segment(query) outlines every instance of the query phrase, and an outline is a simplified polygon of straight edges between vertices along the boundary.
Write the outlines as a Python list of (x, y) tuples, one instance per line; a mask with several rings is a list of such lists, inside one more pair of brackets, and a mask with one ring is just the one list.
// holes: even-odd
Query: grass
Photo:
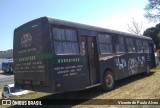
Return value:
[(51, 93), (49, 93), (37, 92), (31, 91), (30, 93), (22, 96), (14, 97), (10, 97), (10, 99), (32, 99), (41, 98), (45, 96), (51, 95)]
[(160, 65), (155, 68), (150, 71), (154, 72), (160, 72)]
[[(147, 75), (147, 76), (143, 74), (137, 75), (127, 78), (117, 81), (116, 85), (114, 90), (107, 92), (102, 92), (97, 90), (97, 88), (92, 88), (87, 90), (75, 92), (58, 94), (45, 93), (39, 92), (30, 92), (29, 94), (17, 97), (11, 97), (8, 99), (34, 99), (41, 98), (39, 99), (54, 98), (76, 98), (80, 98), (85, 99), (83, 98), (92, 99), (160, 99), (160, 66), (156, 67), (156, 68), (151, 70), (151, 75)], [(90, 101), (83, 102), (78, 105), (73, 106), (71, 107), (78, 108), (84, 108), (88, 107), (93, 108), (91, 107), (101, 108), (105, 107), (116, 108), (122, 108), (126, 106), (122, 105), (92, 105), (94, 104), (91, 99)], [(139, 105), (134, 105), (136, 106), (131, 105), (126, 107), (132, 108), (136, 107), (137, 108), (142, 108), (146, 107), (150, 108), (153, 106)], [(154, 105), (154, 108), (159, 107), (155, 105)], [(87, 106), (82, 104), (88, 104)], [(0, 89), (1, 91), (1, 86)]]
[[(146, 76), (142, 74), (142, 78), (141, 75), (139, 75), (133, 76), (122, 80), (117, 82), (119, 83), (128, 82), (124, 84), (123, 84), (117, 87), (113, 90), (109, 92), (107, 92), (95, 97), (94, 99), (160, 99), (160, 66), (159, 66), (154, 69), (151, 70), (151, 75), (147, 76)], [(94, 103), (90, 102), (93, 100), (86, 102), (87, 105), (87, 102), (90, 106), (90, 108), (94, 107), (97, 108), (109, 107), (112, 108), (125, 108), (123, 107), (132, 108), (159, 108), (160, 106), (154, 105), (130, 105), (132, 106), (126, 105), (95, 105), (93, 106)], [(84, 108), (87, 106), (83, 105), (76, 105), (78, 106), (74, 106), (74, 108)], [(133, 79), (137, 79), (136, 80), (130, 81), (128, 81)], [(141, 77), (139, 78), (134, 78), (136, 77)]]

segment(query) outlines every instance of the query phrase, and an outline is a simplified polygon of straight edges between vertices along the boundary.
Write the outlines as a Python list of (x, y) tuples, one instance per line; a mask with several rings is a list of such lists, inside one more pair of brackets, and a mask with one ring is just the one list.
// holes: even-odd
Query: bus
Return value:
[(36, 91), (52, 93), (58, 93), (88, 89), (93, 87), (100, 86), (104, 90), (108, 91), (114, 89), (115, 81), (124, 78), (143, 72), (149, 74), (151, 68), (155, 67), (154, 44), (151, 38), (144, 36), (126, 33), (118, 31), (87, 25), (63, 20), (47, 17), (42, 17), (37, 19), (33, 20), (22, 25), (14, 30), (13, 54), (14, 68), (14, 77), (15, 87), (18, 88)]

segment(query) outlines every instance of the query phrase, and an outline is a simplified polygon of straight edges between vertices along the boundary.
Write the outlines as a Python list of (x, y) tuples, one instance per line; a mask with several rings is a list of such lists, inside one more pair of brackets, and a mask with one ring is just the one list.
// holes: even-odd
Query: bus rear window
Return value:
[(79, 53), (79, 49), (77, 35), (76, 30), (69, 29), (53, 28), (53, 33), (54, 45), (54, 49), (56, 54), (77, 54)]

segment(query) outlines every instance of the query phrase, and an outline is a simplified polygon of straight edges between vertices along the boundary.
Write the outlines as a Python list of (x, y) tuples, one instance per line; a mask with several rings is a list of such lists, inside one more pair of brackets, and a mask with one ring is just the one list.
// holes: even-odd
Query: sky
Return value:
[(143, 31), (147, 28), (152, 27), (156, 25), (156, 23), (152, 23), (150, 22), (146, 19), (144, 17), (145, 10), (144, 9), (145, 6), (148, 2), (148, 0), (0, 0), (0, 51), (11, 49), (13, 48), (13, 39), (14, 29), (25, 23), (37, 18), (44, 16), (47, 16), (60, 19), (86, 24), (101, 27), (111, 29), (125, 32), (129, 32), (127, 24), (131, 25), (132, 18), (134, 18), (137, 22), (141, 24), (142, 22)]

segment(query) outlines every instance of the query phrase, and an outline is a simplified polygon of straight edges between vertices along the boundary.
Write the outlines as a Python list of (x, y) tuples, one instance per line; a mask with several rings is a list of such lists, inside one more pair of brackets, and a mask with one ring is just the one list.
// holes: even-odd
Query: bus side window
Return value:
[(127, 51), (130, 53), (136, 52), (135, 51), (134, 39), (132, 38), (126, 38), (126, 41)]
[(120, 36), (116, 38), (115, 47), (116, 52), (118, 53), (125, 52), (125, 47), (124, 38)]
[(143, 41), (143, 48), (145, 53), (149, 53), (149, 45), (147, 41)]
[(142, 41), (140, 39), (136, 39), (135, 41), (136, 47), (136, 49), (138, 53), (142, 53), (143, 51)]
[(113, 51), (112, 41), (112, 37), (109, 35), (102, 34), (98, 34), (98, 39), (100, 52), (101, 54), (108, 53), (112, 53)]
[(69, 29), (53, 28), (53, 33), (54, 45), (54, 49), (56, 54), (77, 54), (79, 53), (79, 49), (77, 35), (76, 30)]

